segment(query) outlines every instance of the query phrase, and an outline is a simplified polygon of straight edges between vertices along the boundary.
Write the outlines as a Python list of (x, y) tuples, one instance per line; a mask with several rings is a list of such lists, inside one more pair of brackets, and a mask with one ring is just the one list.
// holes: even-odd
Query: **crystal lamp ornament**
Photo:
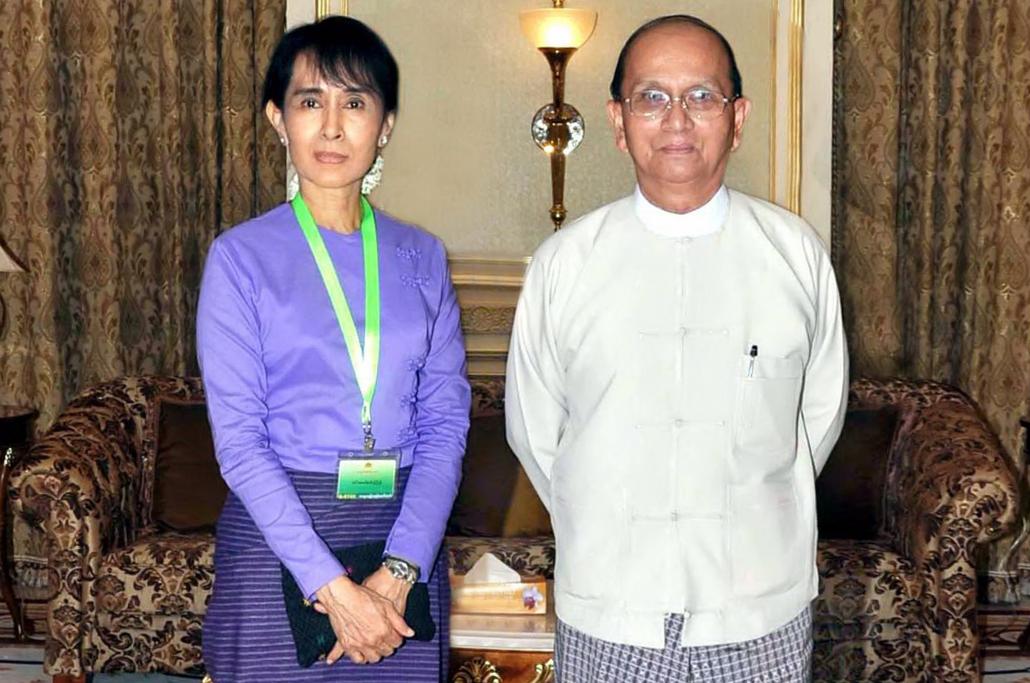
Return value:
[[(577, 148), (583, 140), (585, 129), (584, 119), (581, 115), (572, 105), (562, 103), (560, 113), (553, 104), (548, 104), (539, 109), (533, 118), (531, 125), (531, 133), (534, 141), (540, 149), (549, 154), (560, 152), (566, 156)], [(565, 126), (565, 131), (560, 130)]]

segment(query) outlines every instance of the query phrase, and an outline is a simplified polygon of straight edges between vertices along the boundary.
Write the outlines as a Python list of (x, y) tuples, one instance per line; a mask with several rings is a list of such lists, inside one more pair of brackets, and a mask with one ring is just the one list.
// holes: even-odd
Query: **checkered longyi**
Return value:
[(807, 607), (800, 615), (781, 628), (765, 636), (745, 642), (713, 646), (679, 647), (684, 621), (683, 614), (667, 615), (665, 626), (666, 646), (661, 649), (640, 647), (609, 642), (589, 636), (559, 621), (557, 626), (555, 658), (557, 683), (660, 683), (664, 682), (719, 683), (807, 683), (811, 680), (812, 624), (811, 608)]

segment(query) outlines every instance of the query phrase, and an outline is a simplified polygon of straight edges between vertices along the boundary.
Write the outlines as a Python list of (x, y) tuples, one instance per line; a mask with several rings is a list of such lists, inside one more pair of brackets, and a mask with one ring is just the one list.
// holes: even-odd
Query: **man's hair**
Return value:
[(707, 31), (714, 35), (719, 41), (727, 54), (730, 66), (730, 78), (733, 90), (730, 97), (740, 97), (742, 93), (742, 81), (732, 48), (722, 33), (706, 22), (692, 15), (676, 14), (656, 18), (644, 24), (634, 31), (627, 40), (620, 52), (610, 86), (610, 92), (612, 99), (617, 101), (622, 99), (621, 91), (627, 58), (634, 44), (645, 34), (649, 31), (669, 24), (689, 24)]

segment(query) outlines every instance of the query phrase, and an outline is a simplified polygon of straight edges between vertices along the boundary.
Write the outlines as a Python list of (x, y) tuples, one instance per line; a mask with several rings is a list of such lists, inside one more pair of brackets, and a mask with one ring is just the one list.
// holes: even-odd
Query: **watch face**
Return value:
[(393, 577), (413, 584), (417, 579), (417, 575), (413, 567), (406, 562), (396, 558), (387, 558), (384, 562), (384, 564), (390, 572)]

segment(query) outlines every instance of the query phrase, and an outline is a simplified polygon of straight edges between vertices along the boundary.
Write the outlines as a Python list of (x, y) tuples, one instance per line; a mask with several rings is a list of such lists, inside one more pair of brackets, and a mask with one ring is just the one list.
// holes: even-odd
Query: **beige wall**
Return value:
[[(532, 114), (551, 97), (546, 60), (523, 40), (517, 22), (520, 9), (550, 6), (546, 0), (332, 0), (328, 11), (351, 13), (381, 33), (397, 57), (402, 73), (401, 108), (397, 129), (387, 153), (384, 185), (373, 196), (377, 204), (442, 236), (454, 256), (525, 257), (549, 234), (550, 179), (547, 159), (530, 140), (528, 129)], [(596, 33), (570, 62), (566, 98), (586, 117), (586, 141), (569, 157), (565, 201), (571, 219), (633, 190), (630, 161), (614, 148), (604, 109), (607, 87), (618, 50), (633, 28), (656, 15), (685, 11), (692, 12), (721, 28), (735, 47), (746, 93), (755, 103), (742, 144), (728, 170), (728, 184), (800, 211), (829, 241), (829, 123), (831, 43), (825, 40), (833, 17), (824, 0), (695, 0), (688, 5), (681, 0), (569, 0), (569, 7), (591, 7), (600, 13)], [(288, 0), (287, 24), (314, 19), (316, 0)], [(803, 81), (804, 107), (792, 110), (791, 81)], [(804, 61), (791, 51), (791, 40), (803, 47)]]
[[(547, 158), (529, 139), (529, 123), (535, 111), (551, 98), (547, 61), (522, 38), (518, 22), (518, 10), (550, 4), (533, 0), (349, 0), (349, 13), (373, 26), (390, 45), (402, 69), (401, 109), (396, 132), (386, 155), (385, 182), (374, 198), (385, 209), (418, 223), (442, 237), (453, 254), (501, 256), (527, 256), (549, 233), (550, 179)], [(633, 190), (630, 161), (614, 148), (604, 110), (608, 81), (619, 49), (631, 30), (650, 17), (685, 10), (682, 0), (630, 2), (623, 0), (570, 0), (569, 6), (595, 8), (600, 15), (594, 36), (570, 61), (566, 99), (580, 110), (586, 121), (586, 139), (568, 160), (566, 203), (571, 219)], [(772, 20), (775, 3), (754, 1), (697, 0), (688, 9), (723, 29), (737, 49), (746, 91), (755, 101), (755, 111), (728, 176), (731, 184), (764, 197), (769, 193)]]
[(833, 3), (825, 0), (807, 0), (804, 4), (805, 19), (803, 69), (803, 147), (801, 156), (802, 172), (802, 192), (800, 212), (820, 233), (828, 245), (830, 240), (832, 192), (832, 134), (833, 42), (834, 26)]

